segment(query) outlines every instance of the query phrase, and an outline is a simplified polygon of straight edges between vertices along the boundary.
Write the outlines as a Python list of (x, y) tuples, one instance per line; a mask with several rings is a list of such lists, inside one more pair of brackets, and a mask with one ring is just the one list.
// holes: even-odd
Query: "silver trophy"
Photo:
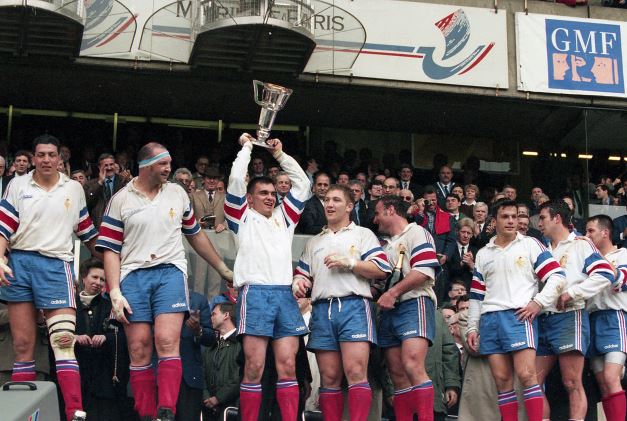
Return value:
[(253, 144), (264, 147), (270, 147), (267, 143), (277, 112), (283, 108), (293, 91), (290, 89), (274, 84), (253, 80), (255, 102), (262, 107), (259, 120), (257, 134), (257, 139), (253, 141)]

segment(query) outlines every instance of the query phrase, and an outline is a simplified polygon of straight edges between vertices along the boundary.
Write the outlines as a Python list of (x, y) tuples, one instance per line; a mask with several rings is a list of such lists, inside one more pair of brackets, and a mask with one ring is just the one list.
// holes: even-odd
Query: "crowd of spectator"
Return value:
[[(541, 186), (534, 186), (528, 194), (520, 194), (515, 186), (507, 184), (496, 186), (487, 183), (488, 178), (479, 171), (478, 160), (469, 159), (462, 172), (455, 172), (444, 155), (436, 155), (432, 170), (417, 170), (407, 163), (385, 168), (376, 167), (368, 150), (349, 151), (342, 157), (331, 142), (320, 157), (300, 157), (301, 165), (312, 184), (311, 196), (306, 202), (296, 233), (311, 235), (319, 234), (326, 224), (323, 200), (331, 184), (347, 185), (353, 194), (354, 208), (351, 221), (378, 234), (374, 210), (377, 201), (384, 195), (397, 195), (410, 204), (406, 219), (422, 226), (431, 233), (442, 270), (437, 279), (435, 288), (439, 307), (436, 318), (436, 337), (427, 357), (427, 369), (436, 389), (435, 420), (458, 416), (463, 420), (499, 420), (495, 389), (485, 359), (470, 351), (465, 341), (468, 296), (476, 254), (496, 232), (490, 205), (503, 198), (518, 202), (518, 232), (547, 243), (538, 227), (538, 207), (550, 199)], [(190, 316), (185, 322), (181, 343), (183, 374), (177, 409), (177, 420), (206, 420), (221, 419), (226, 408), (238, 405), (243, 354), (240, 342), (236, 339), (235, 306), (237, 290), (218, 283), (210, 284), (208, 292), (191, 283)], [(85, 406), (90, 420), (134, 420), (133, 399), (127, 393), (129, 358), (123, 327), (110, 320), (111, 304), (103, 293), (105, 282), (102, 263), (90, 258), (80, 265), (80, 291), (77, 295), (77, 333), (76, 353), (80, 368)], [(59, 170), (83, 185), (87, 205), (95, 226), (99, 226), (108, 201), (137, 174), (137, 163), (131, 151), (85, 155), (76, 161), (70, 147), (62, 146)], [(193, 168), (177, 167), (172, 178), (188, 192), (196, 217), (203, 228), (219, 232), (228, 231), (224, 212), (228, 159), (213, 153), (197, 156)], [(570, 230), (584, 234), (584, 206), (588, 203), (627, 206), (627, 180), (604, 175), (593, 185), (569, 180), (567, 189), (554, 198), (563, 199), (571, 210)], [(390, 418), (394, 392), (378, 349), (372, 349), (368, 378), (375, 392), (371, 419)], [(301, 410), (318, 410), (317, 391), (319, 384), (315, 359), (309, 358), (302, 342), (297, 357), (297, 374), (301, 398)], [(275, 182), (277, 206), (283, 201), (291, 187), (290, 177), (263, 151), (252, 159), (248, 177), (270, 176)], [(15, 153), (10, 163), (0, 156), (0, 190), (4, 192), (10, 180), (29, 172), (31, 153), (22, 149)], [(281, 419), (273, 393), (265, 393), (260, 420)], [(614, 220), (613, 242), (619, 246), (627, 247), (627, 215)], [(263, 380), (264, 392), (275, 386), (276, 377), (270, 348)], [(51, 379), (50, 359), (37, 357), (37, 371), (43, 379)], [(190, 277), (197, 282), (206, 278), (208, 265), (196, 264)], [(0, 338), (8, 329), (4, 309), (0, 309)], [(309, 299), (299, 299), (299, 305), (304, 316), (312, 309)], [(0, 341), (0, 355), (10, 356), (10, 341)], [(0, 375), (5, 379), (12, 366), (8, 363), (0, 365)], [(45, 354), (47, 345), (43, 334), (37, 356)]]

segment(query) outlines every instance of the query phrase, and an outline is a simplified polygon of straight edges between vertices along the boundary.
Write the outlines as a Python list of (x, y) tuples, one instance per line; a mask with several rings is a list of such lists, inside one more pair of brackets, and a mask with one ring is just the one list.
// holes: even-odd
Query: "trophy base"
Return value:
[(256, 140), (252, 140), (251, 142), (253, 145), (262, 147), (266, 148), (270, 148), (272, 147), (265, 142), (267, 141), (261, 141), (263, 140), (254, 139)]

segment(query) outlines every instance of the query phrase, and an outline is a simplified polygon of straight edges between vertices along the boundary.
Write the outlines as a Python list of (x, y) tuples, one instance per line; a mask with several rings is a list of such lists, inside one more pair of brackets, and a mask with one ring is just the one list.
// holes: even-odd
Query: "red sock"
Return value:
[(240, 383), (240, 415), (242, 421), (257, 421), (258, 419), (262, 396), (261, 384), (257, 383)]
[(175, 415), (176, 411), (176, 403), (177, 403), (182, 375), (182, 366), (180, 357), (167, 357), (165, 358), (160, 358), (158, 362), (157, 375), (158, 407), (170, 409)]
[(418, 421), (434, 421), (434, 392), (432, 380), (429, 380), (421, 384), (412, 387), (413, 400), (415, 411), (418, 415)]
[(368, 382), (350, 385), (348, 389), (348, 395), (349, 417), (351, 421), (365, 421), (368, 419), (372, 398), (372, 392)]
[(324, 421), (342, 421), (344, 401), (343, 395), (341, 389), (327, 388), (319, 388), (319, 403), (321, 411), (322, 412)]
[(12, 374), (11, 381), (36, 381), (35, 363), (34, 359), (33, 361), (23, 362), (14, 362)]
[(82, 405), (81, 384), (79, 368), (77, 361), (74, 359), (70, 360), (56, 360), (56, 366), (57, 380), (64, 400), (66, 416), (69, 421), (73, 418), (75, 411), (83, 409)]
[(621, 390), (621, 391), (605, 396), (602, 400), (602, 404), (607, 421), (624, 421), (626, 417), (626, 401), (625, 392)]
[[(513, 390), (506, 392), (498, 392), (498, 403), (500, 414), (501, 412), (502, 421), (518, 421), (518, 404), (516, 392)], [(530, 416), (529, 419), (531, 421), (532, 419)]]
[(157, 412), (156, 399), (156, 379), (152, 364), (140, 367), (130, 366), (130, 382), (133, 393), (135, 403), (134, 408), (140, 417), (156, 417)]
[(296, 421), (298, 416), (299, 394), (298, 382), (294, 379), (280, 379), (276, 385), (276, 398), (280, 408), (282, 421)]
[(397, 421), (413, 421), (413, 415), (415, 412), (413, 399), (414, 395), (411, 387), (401, 390), (395, 391), (394, 400), (394, 413)]
[[(542, 388), (537, 384), (532, 386), (525, 388), (523, 392), (524, 394), (524, 402), (527, 413), (528, 421), (542, 421), (543, 417), (543, 408), (544, 404)], [(620, 421), (625, 421), (624, 418)]]

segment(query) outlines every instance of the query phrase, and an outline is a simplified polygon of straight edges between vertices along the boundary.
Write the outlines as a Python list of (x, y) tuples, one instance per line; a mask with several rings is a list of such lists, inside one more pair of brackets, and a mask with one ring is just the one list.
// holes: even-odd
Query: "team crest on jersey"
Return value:
[(526, 265), (526, 261), (524, 257), (523, 256), (519, 256), (516, 260), (515, 263), (518, 268), (522, 268)]
[(568, 262), (568, 254), (564, 254), (560, 259), (559, 263), (562, 268), (566, 266)]
[(173, 221), (176, 214), (173, 208), (170, 208), (170, 209), (168, 213), (170, 217), (171, 221), (172, 219)]
[(71, 201), (69, 197), (66, 197), (64, 204), (66, 211), (69, 211), (71, 207)]
[(360, 253), (357, 249), (355, 245), (351, 245), (351, 246), (349, 249), (349, 256), (354, 257), (360, 257)]

